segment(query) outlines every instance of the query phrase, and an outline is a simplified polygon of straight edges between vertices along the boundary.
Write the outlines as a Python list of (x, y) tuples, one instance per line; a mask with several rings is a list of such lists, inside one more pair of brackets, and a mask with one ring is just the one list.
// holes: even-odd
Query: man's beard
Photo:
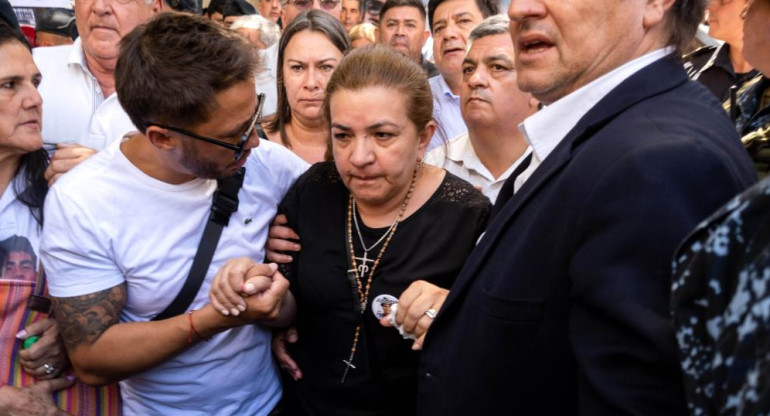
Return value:
[(205, 160), (196, 149), (191, 146), (183, 145), (183, 157), (181, 161), (181, 164), (197, 177), (208, 179), (216, 179), (224, 177), (223, 168), (214, 162)]
[(422, 55), (421, 50), (415, 51), (411, 50), (408, 43), (407, 44), (403, 44), (400, 42), (391, 41), (389, 46), (394, 50), (402, 54), (415, 62), (420, 63), (422, 59)]

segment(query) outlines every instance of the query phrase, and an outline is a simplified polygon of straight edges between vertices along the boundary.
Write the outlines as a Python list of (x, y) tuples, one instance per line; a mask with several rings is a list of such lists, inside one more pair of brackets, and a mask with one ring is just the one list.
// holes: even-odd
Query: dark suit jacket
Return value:
[(702, 219), (756, 180), (751, 163), (724, 111), (710, 92), (688, 79), (681, 63), (668, 58), (652, 64), (623, 82), (589, 111), (538, 168), (514, 197), (498, 203), (497, 212), (481, 241), (470, 256), (428, 334), (421, 360), (418, 409), (420, 415), (686, 415), (685, 402), (669, 308), (671, 258), (678, 243)]

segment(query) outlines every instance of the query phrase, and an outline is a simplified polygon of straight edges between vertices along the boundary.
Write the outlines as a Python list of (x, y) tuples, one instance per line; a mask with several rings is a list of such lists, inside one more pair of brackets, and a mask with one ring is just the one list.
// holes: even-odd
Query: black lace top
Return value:
[[(332, 162), (314, 164), (291, 188), (281, 206), (291, 226), (301, 237), (302, 250), (284, 270), (291, 283), (291, 290), (298, 303), (297, 327), (300, 340), (289, 350), (305, 375), (300, 382), (286, 381), (285, 386), (285, 401), (287, 414), (330, 415), (407, 415), (415, 413), (418, 353), (411, 350), (412, 342), (402, 339), (397, 330), (380, 326), (377, 315), (390, 299), (397, 299), (414, 280), (426, 280), (445, 288), (450, 287), (485, 226), (490, 207), (488, 199), (466, 182), (448, 173), (439, 188), (421, 208), (400, 223), (375, 273), (364, 315), (355, 312), (353, 296), (347, 278), (347, 217), (349, 193)], [(356, 326), (363, 324), (353, 365), (357, 367), (349, 371), (344, 384), (341, 380), (351, 348)], [(362, 235), (368, 248), (388, 230), (367, 228), (359, 218)], [(357, 258), (364, 254), (354, 227), (353, 238)], [(376, 258), (382, 244), (369, 251), (369, 258)]]

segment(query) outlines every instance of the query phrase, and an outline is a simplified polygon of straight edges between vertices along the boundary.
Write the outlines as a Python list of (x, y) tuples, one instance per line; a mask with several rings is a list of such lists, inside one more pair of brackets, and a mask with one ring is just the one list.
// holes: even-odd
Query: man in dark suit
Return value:
[(528, 167), (510, 176), (498, 198), (493, 219), (447, 297), (422, 287), (401, 297), (396, 321), (420, 335), (431, 326), (424, 341), (420, 372), (418, 414), (423, 415), (683, 415), (687, 414), (669, 306), (671, 259), (677, 245), (696, 224), (738, 192), (756, 180), (751, 163), (718, 101), (702, 86), (688, 80), (679, 58), (679, 49), (689, 41), (704, 13), (704, 0), (513, 0), (509, 10), (519, 86), (547, 105), (519, 126), (534, 150)]

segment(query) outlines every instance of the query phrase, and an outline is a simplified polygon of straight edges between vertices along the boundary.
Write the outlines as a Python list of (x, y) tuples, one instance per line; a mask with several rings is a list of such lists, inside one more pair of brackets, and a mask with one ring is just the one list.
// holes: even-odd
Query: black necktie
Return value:
[(528, 168), (531, 162), (533, 152), (530, 152), (520, 164), (514, 170), (506, 181), (504, 182), (492, 209), (488, 223), (491, 223), (491, 221), (513, 195), (514, 191), (514, 185), (516, 178)]

